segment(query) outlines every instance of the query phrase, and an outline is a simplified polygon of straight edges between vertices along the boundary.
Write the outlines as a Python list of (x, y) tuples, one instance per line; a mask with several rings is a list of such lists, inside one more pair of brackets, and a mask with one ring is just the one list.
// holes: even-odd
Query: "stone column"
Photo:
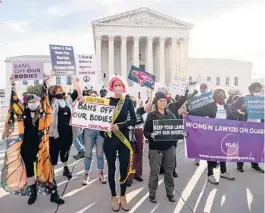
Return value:
[(159, 80), (162, 85), (165, 85), (165, 42), (166, 38), (162, 37), (160, 37), (159, 40), (159, 53), (160, 51), (159, 57), (160, 55), (159, 59), (160, 63), (159, 64), (159, 76), (160, 74)]
[(114, 38), (116, 37), (112, 36), (108, 36), (108, 42), (109, 54), (108, 69), (108, 78), (109, 80), (110, 76), (114, 75)]
[(139, 67), (139, 45), (140, 37), (133, 37), (134, 41), (133, 52), (133, 65), (137, 67)]
[[(103, 77), (103, 74), (101, 70), (101, 48), (102, 36), (98, 35), (97, 37), (96, 35), (96, 56), (97, 72), (99, 77)], [(100, 80), (99, 78), (98, 80)]]
[(171, 51), (170, 55), (171, 65), (171, 74), (174, 75), (176, 73), (177, 69), (177, 46), (178, 46), (177, 42), (177, 38), (173, 37), (171, 39)]
[(152, 75), (153, 71), (153, 37), (147, 37), (148, 46), (147, 55), (147, 72), (151, 73)]
[(121, 76), (125, 79), (127, 79), (128, 75), (127, 77), (127, 37), (122, 36), (121, 39)]
[(180, 42), (180, 68), (181, 72), (187, 72), (188, 60), (188, 38), (182, 38)]

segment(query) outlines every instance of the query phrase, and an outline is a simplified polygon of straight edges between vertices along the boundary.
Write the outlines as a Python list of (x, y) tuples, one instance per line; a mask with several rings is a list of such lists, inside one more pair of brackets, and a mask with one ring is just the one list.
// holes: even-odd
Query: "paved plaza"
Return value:
[[(228, 169), (237, 179), (232, 182), (221, 178), (219, 186), (210, 185), (206, 180), (207, 176), (206, 162), (202, 162), (200, 166), (196, 167), (193, 160), (185, 158), (184, 146), (183, 142), (178, 143), (177, 153), (178, 171), (179, 177), (175, 179), (175, 195), (177, 199), (177, 203), (169, 203), (165, 195), (165, 189), (162, 176), (161, 175), (157, 194), (158, 204), (151, 204), (148, 199), (148, 176), (149, 170), (147, 154), (148, 150), (147, 144), (144, 150), (144, 183), (134, 182), (133, 186), (128, 189), (127, 197), (131, 207), (130, 213), (213, 213), (264, 213), (264, 175), (256, 172), (251, 169), (249, 164), (245, 164), (245, 173), (241, 173), (237, 172), (235, 163), (228, 163)], [(65, 204), (59, 207), (55, 204), (49, 202), (49, 196), (39, 196), (35, 204), (31, 206), (27, 206), (27, 197), (21, 197), (8, 194), (0, 187), (0, 201), (1, 213), (83, 213), (87, 212), (92, 213), (111, 213), (110, 200), (110, 193), (108, 185), (103, 185), (98, 182), (95, 166), (95, 157), (93, 163), (93, 169), (92, 178), (88, 186), (81, 186), (83, 172), (84, 172), (83, 160), (76, 161), (71, 157), (70, 166), (73, 172), (73, 179), (69, 181), (62, 175), (63, 164), (59, 164), (55, 171), (60, 193), (65, 198)], [(5, 143), (0, 143), (0, 169), (3, 163)], [(72, 147), (72, 156), (76, 153), (76, 149)], [(217, 168), (215, 171), (217, 178), (219, 175), (219, 171)]]

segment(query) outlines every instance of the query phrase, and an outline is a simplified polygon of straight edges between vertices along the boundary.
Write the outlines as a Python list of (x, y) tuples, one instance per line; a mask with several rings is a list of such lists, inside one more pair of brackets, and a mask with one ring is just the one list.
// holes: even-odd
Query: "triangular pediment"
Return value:
[(140, 9), (133, 10), (123, 13), (108, 17), (93, 21), (92, 24), (95, 25), (116, 25), (125, 26), (123, 25), (130, 26), (155, 26), (162, 27), (160, 26), (169, 27), (185, 28), (189, 29), (193, 27), (193, 25), (186, 22), (181, 21), (169, 16), (150, 9), (148, 8), (138, 8)]

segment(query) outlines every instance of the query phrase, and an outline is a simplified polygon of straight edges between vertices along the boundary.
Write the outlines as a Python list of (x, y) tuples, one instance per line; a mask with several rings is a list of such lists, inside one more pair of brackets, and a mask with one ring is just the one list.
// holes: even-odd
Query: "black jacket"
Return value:
[(148, 139), (149, 143), (149, 149), (152, 150), (166, 150), (170, 148), (172, 146), (176, 145), (176, 142), (172, 141), (167, 142), (165, 141), (154, 141), (151, 137), (151, 133), (153, 133), (153, 122), (154, 120), (167, 119), (176, 119), (176, 118), (173, 113), (169, 112), (169, 111), (167, 112), (163, 115), (161, 114), (157, 111), (153, 111), (148, 114), (147, 117), (146, 121), (144, 125), (144, 136)]
[[(213, 103), (208, 104), (203, 107), (198, 109), (191, 112), (190, 115), (198, 116), (203, 117), (207, 117), (207, 116), (211, 118), (216, 118), (217, 110), (217, 103), (215, 102), (211, 102)], [(224, 108), (226, 111), (227, 117), (228, 115), (228, 111), (227, 106), (225, 103)]]

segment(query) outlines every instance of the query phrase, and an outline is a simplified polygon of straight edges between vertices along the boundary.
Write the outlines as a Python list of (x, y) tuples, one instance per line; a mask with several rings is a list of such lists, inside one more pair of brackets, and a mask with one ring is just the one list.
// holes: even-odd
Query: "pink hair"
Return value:
[(112, 76), (110, 79), (108, 87), (110, 92), (111, 90), (113, 93), (113, 88), (115, 80), (116, 81), (120, 81), (122, 84), (123, 89), (123, 93), (126, 93), (127, 91), (128, 86), (126, 82), (121, 76), (115, 75), (116, 76)]

